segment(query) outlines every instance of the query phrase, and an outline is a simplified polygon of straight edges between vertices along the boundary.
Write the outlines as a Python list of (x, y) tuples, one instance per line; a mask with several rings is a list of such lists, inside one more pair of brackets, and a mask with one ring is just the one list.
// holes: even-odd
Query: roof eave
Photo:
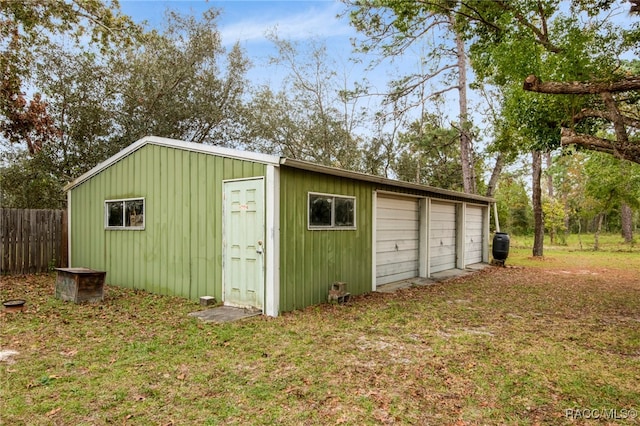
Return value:
[(63, 189), (65, 192), (70, 190), (96, 175), (100, 172), (143, 147), (147, 145), (156, 145), (212, 155), (217, 155), (229, 158), (253, 161), (266, 164), (275, 165), (279, 165), (280, 158), (275, 156), (270, 155), (237, 150), (228, 148), (184, 141), (173, 139), (154, 136), (146, 136), (130, 145), (119, 152), (91, 169), (66, 185)]
[(363, 173), (350, 171), (328, 166), (319, 165), (305, 161), (286, 158), (281, 158), (280, 163), (282, 165), (309, 171), (321, 173), (358, 180), (398, 187), (423, 191), (445, 196), (468, 199), (485, 203), (493, 203), (497, 201), (493, 198), (474, 194), (470, 194), (409, 182), (401, 181)]

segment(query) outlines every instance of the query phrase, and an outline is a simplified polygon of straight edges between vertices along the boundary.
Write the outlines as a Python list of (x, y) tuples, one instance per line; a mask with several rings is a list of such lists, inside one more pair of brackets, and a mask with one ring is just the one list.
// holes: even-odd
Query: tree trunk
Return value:
[(533, 192), (532, 196), (534, 220), (534, 232), (533, 257), (539, 257), (543, 256), (544, 230), (542, 203), (541, 177), (542, 173), (542, 156), (540, 151), (534, 151), (532, 154), (532, 192)]
[(584, 249), (583, 248), (582, 240), (581, 237), (582, 219), (579, 218), (578, 221), (578, 238), (580, 250)]
[(596, 231), (594, 237), (594, 250), (597, 251), (599, 250), (599, 237), (602, 227), (602, 225), (604, 216), (603, 212), (598, 215), (597, 222), (597, 226)]
[[(568, 238), (570, 234), (570, 219), (571, 209), (568, 204), (568, 200), (566, 194), (564, 197), (563, 195), (564, 215), (564, 221), (563, 242), (562, 240), (563, 245), (567, 245)], [(580, 220), (577, 221), (580, 222)]]
[(545, 152), (544, 155), (547, 171), (546, 178), (547, 176), (547, 191), (549, 198), (554, 198), (555, 194), (554, 193), (553, 181), (553, 177), (551, 173), (549, 173), (549, 169), (551, 168), (552, 164), (552, 157), (550, 152)]
[(504, 166), (504, 155), (501, 153), (499, 153), (496, 160), (487, 188), (486, 195), (488, 197), (493, 197), (495, 193), (496, 188), (499, 177)]
[(625, 243), (631, 243), (633, 239), (633, 212), (630, 206), (626, 203), (622, 203), (621, 208), (621, 215), (622, 235), (624, 239)]
[[(460, 131), (460, 146), (464, 192), (473, 194), (477, 193), (472, 145), (472, 140), (470, 132), (470, 124), (468, 118), (467, 85), (467, 81), (466, 68), (467, 64), (465, 47), (464, 42), (460, 34), (456, 30), (456, 48), (458, 75), (459, 107)], [(455, 15), (451, 13), (450, 20), (452, 28), (455, 28)]]
[[(552, 164), (552, 158), (550, 152), (545, 152), (544, 157), (547, 171), (546, 175), (547, 181), (547, 193), (550, 201), (554, 199), (553, 177), (549, 170)], [(550, 244), (556, 244), (556, 230), (553, 224), (549, 228), (550, 240)]]

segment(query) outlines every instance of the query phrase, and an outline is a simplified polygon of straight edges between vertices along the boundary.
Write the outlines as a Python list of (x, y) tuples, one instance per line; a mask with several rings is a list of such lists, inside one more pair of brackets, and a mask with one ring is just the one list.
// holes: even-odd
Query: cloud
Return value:
[[(268, 33), (274, 32), (281, 38), (289, 40), (299, 40), (311, 38), (328, 38), (336, 36), (347, 36), (354, 33), (346, 20), (335, 18), (341, 11), (340, 4), (336, 2), (313, 2), (314, 5), (304, 10), (292, 11), (286, 9), (287, 4), (291, 4), (296, 2), (274, 3), (280, 5), (269, 10), (260, 9), (253, 14), (227, 25), (222, 24), (219, 28), (224, 44), (232, 44), (236, 42), (258, 42), (263, 41)], [(327, 7), (317, 7), (326, 4)]]

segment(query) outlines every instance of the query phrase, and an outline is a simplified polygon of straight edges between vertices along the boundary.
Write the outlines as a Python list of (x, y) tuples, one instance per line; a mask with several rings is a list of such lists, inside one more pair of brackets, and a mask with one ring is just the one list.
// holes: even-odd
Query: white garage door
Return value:
[(483, 258), (483, 217), (484, 208), (477, 206), (466, 206), (465, 240), (465, 262), (467, 265), (482, 262)]
[(412, 278), (418, 276), (419, 262), (419, 205), (417, 199), (384, 197), (378, 195), (376, 214), (376, 286), (404, 279)]
[(456, 268), (456, 205), (451, 203), (432, 202), (431, 203), (430, 228), (430, 273)]

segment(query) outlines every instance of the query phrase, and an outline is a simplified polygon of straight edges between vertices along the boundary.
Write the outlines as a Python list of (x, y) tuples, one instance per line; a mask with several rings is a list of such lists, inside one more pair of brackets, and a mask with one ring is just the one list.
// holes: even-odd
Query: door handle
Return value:
[(256, 253), (261, 254), (263, 254), (263, 244), (262, 240), (259, 240), (258, 242), (258, 246), (256, 250)]

